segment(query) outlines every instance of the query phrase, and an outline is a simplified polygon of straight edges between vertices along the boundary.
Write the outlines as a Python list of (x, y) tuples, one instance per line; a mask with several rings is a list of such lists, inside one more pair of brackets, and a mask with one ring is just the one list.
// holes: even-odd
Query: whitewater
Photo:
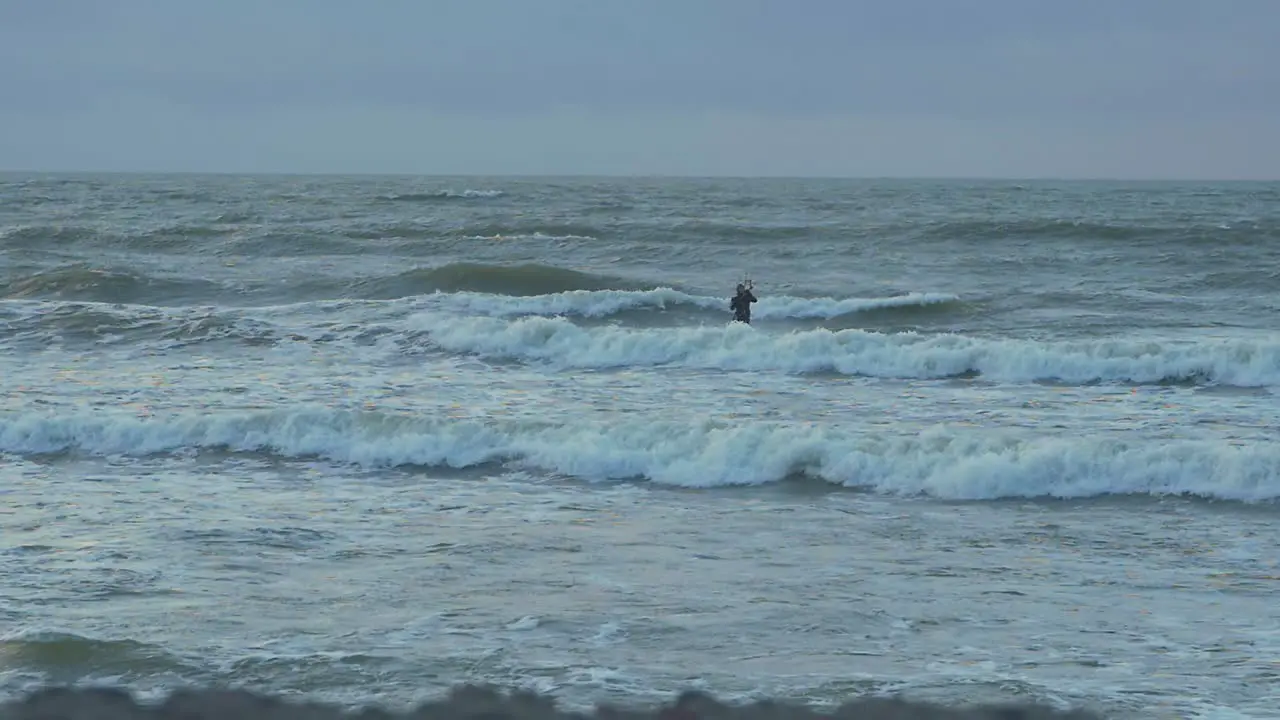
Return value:
[[(782, 696), (822, 703), (861, 693), (960, 702), (1018, 699), (1094, 709), (1115, 717), (1269, 717), (1277, 686), (1280, 468), (1280, 303), (1274, 289), (1280, 249), (1280, 186), (1273, 184), (1072, 183), (0, 175), (0, 648), (0, 693), (9, 697), (42, 683), (115, 684), (152, 695), (190, 684), (226, 684), (347, 703), (404, 705), (459, 682), (497, 682), (553, 692), (569, 703), (658, 700), (691, 685), (727, 697)], [(759, 296), (750, 325), (729, 322), (731, 288), (749, 274)]]

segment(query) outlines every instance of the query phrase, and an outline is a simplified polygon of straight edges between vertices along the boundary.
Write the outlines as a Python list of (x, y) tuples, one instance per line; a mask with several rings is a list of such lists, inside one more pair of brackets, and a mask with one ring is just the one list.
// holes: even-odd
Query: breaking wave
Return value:
[[(389, 300), (346, 300), (251, 308), (177, 307), (57, 301), (8, 301), (0, 304), (0, 341), (21, 342), (158, 343), (157, 348), (221, 341), (258, 345), (287, 342), (368, 344), (377, 341), (390, 353), (434, 351), (504, 361), (545, 364), (554, 369), (598, 369), (657, 367), (798, 374), (831, 374), (898, 379), (980, 378), (992, 382), (1187, 384), (1264, 387), (1280, 385), (1280, 342), (1236, 339), (1186, 341), (1119, 339), (1049, 341), (1021, 338), (988, 338), (954, 333), (882, 332), (860, 329), (783, 329), (724, 322), (723, 300), (665, 288), (646, 291), (585, 291), (518, 297), (469, 292), (434, 294)], [(942, 296), (911, 295), (894, 298), (775, 298), (760, 303), (757, 317), (775, 319), (832, 317), (896, 306), (907, 309), (954, 302)], [(612, 319), (606, 324), (575, 324), (568, 315), (620, 318), (624, 312), (667, 308), (705, 313), (717, 322), (700, 324), (683, 319), (676, 327), (628, 326)]]
[(636, 366), (670, 366), (729, 371), (770, 371), (792, 373), (836, 373), (846, 375), (910, 379), (937, 379), (974, 376), (997, 382), (1130, 383), (1207, 383), (1252, 387), (1280, 384), (1280, 343), (1237, 340), (1166, 342), (1115, 339), (1047, 342), (1027, 339), (989, 339), (956, 334), (882, 333), (854, 329), (834, 331), (826, 329), (773, 333), (742, 325), (647, 329), (578, 326), (564, 318), (528, 317), (512, 320), (487, 317), (466, 317), (426, 312), (414, 316), (408, 326), (426, 334), (435, 346), (446, 351), (497, 359), (544, 362), (568, 368), (610, 368)]
[(1262, 501), (1280, 498), (1280, 445), (1246, 445), (1217, 441), (1128, 442), (1113, 435), (1094, 437), (1050, 437), (1011, 431), (956, 429), (940, 425), (917, 434), (804, 422), (665, 421), (642, 419), (627, 421), (587, 420), (566, 424), (514, 419), (466, 420), (315, 408), (304, 410), (230, 414), (198, 413), (149, 417), (118, 413), (9, 416), (0, 420), (0, 451), (19, 455), (71, 453), (137, 456), (206, 450), (267, 453), (287, 458), (316, 458), (371, 467), (417, 466), (462, 468), (503, 463), (513, 469), (534, 469), (589, 481), (646, 480), (657, 484), (697, 488), (767, 484), (800, 475), (883, 494), (969, 500), (1048, 497), (1077, 498), (1119, 494), (1199, 496), (1240, 501)]

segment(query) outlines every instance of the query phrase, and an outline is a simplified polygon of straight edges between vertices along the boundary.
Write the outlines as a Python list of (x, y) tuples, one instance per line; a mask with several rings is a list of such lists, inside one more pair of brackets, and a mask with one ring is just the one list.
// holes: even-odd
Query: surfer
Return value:
[(749, 280), (744, 283), (739, 283), (736, 288), (736, 294), (730, 304), (730, 308), (734, 313), (734, 321), (750, 324), (750, 317), (751, 311), (750, 304), (758, 301), (752, 292), (752, 285)]

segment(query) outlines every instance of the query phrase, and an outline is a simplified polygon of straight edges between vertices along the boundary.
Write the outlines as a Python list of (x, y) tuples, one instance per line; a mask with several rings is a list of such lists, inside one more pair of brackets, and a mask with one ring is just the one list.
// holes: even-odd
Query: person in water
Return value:
[(736, 288), (736, 296), (731, 300), (730, 308), (734, 313), (734, 321), (750, 324), (751, 304), (757, 302), (757, 299), (752, 292), (752, 288), (749, 284), (739, 283)]

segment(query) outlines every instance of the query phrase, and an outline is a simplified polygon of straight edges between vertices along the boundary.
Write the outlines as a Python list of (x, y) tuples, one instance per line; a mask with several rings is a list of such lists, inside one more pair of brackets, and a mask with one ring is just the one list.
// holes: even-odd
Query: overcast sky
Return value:
[(0, 0), (0, 169), (79, 170), (456, 173), (1201, 178), (1280, 178), (1280, 0), (369, 0)]

